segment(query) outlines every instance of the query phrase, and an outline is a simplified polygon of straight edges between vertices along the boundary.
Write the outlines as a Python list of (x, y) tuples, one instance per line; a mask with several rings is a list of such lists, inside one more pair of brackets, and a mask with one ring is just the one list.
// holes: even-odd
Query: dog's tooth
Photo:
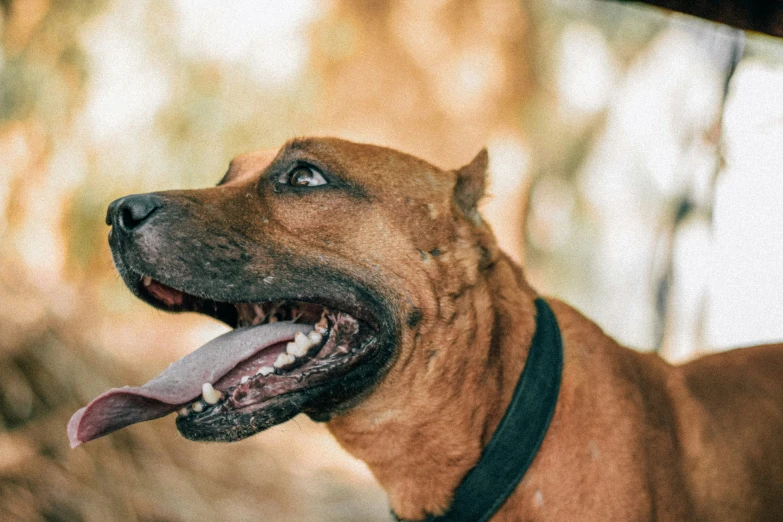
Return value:
[(313, 344), (313, 343), (306, 334), (298, 331), (295, 335), (294, 342), (303, 347), (310, 348)]
[(308, 334), (308, 338), (314, 343), (312, 344), (318, 344), (322, 341), (323, 337), (322, 333), (320, 333), (316, 331), (313, 331)]
[(295, 353), (287, 349), (288, 353), (298, 356), (302, 356), (306, 354), (309, 349), (316, 344), (313, 340), (311, 340), (308, 336), (301, 332), (296, 332), (294, 340), (294, 344), (296, 344), (298, 348)]
[(222, 393), (214, 388), (211, 383), (203, 383), (202, 388), (202, 395), (204, 400), (207, 404), (212, 405), (216, 404), (222, 397)]
[(178, 410), (178, 415), (181, 416), (185, 416), (189, 415), (191, 409), (186, 406)]
[(280, 353), (274, 363), (274, 368), (281, 368), (288, 365), (292, 364), (297, 358), (293, 355), (288, 353)]
[(274, 373), (274, 368), (269, 366), (264, 366), (258, 369), (257, 373), (258, 375), (267, 376), (273, 373)]
[(195, 412), (199, 413), (203, 411), (205, 406), (203, 402), (199, 400), (195, 402), (191, 405), (191, 409)]
[(152, 282), (152, 278), (149, 276), (145, 276), (142, 278), (142, 282), (145, 287), (149, 287)]
[(289, 342), (286, 346), (286, 353), (291, 355), (295, 357), (301, 357), (307, 353), (307, 349), (303, 349), (300, 345), (295, 342)]
[(245, 384), (249, 381), (250, 377), (248, 376), (243, 376), (240, 380), (240, 384)]

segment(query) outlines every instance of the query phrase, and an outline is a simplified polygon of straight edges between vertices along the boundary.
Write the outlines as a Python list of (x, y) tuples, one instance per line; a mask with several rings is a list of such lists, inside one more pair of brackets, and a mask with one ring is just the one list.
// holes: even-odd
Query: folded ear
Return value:
[(473, 218), (476, 214), (477, 210), (477, 204), (484, 194), (487, 173), (488, 161), (488, 153), (486, 148), (483, 148), (474, 158), (470, 163), (462, 167), (456, 171), (457, 178), (454, 190), (454, 197), (458, 206), (466, 216)]

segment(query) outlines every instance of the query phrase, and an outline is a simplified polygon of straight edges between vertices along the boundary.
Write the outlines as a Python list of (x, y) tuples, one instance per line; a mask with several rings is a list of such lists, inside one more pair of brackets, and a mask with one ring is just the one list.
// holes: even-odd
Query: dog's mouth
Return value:
[(197, 311), (221, 320), (234, 328), (172, 364), (157, 377), (142, 386), (117, 388), (107, 391), (74, 414), (67, 428), (72, 447), (135, 423), (153, 419), (177, 412), (177, 427), (184, 436), (193, 440), (238, 440), (286, 420), (302, 411), (315, 413), (334, 407), (377, 376), (377, 371), (386, 359), (378, 348), (377, 322), (365, 310), (331, 301), (314, 302), (291, 299), (231, 303), (193, 295), (146, 276), (133, 275), (125, 280), (137, 295), (157, 307), (172, 311)]

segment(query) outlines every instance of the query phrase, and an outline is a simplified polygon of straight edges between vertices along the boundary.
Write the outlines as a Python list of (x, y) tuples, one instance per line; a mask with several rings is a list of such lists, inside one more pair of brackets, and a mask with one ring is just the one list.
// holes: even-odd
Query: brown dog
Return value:
[[(195, 310), (243, 327), (209, 344), (144, 387), (109, 392), (78, 413), (68, 428), (75, 445), (133, 422), (180, 410), (177, 426), (186, 437), (197, 440), (238, 440), (303, 412), (324, 421), (346, 450), (365, 461), (388, 493), (392, 509), (401, 518), (416, 520), (448, 510), (456, 487), (477, 462), (509, 404), (526, 360), (536, 326), (535, 291), (528, 286), (520, 268), (501, 252), (475, 207), (483, 193), (487, 156), (483, 150), (467, 167), (447, 172), (394, 150), (332, 139), (296, 139), (275, 154), (255, 153), (237, 157), (217, 188), (130, 196), (113, 203), (108, 214), (114, 259), (127, 285), (144, 300), (167, 311)], [(564, 369), (554, 416), (531, 468), (492, 520), (613, 521), (648, 520), (783, 520), (783, 347), (767, 346), (722, 353), (674, 368), (656, 356), (624, 349), (567, 304), (548, 299), (559, 324), (564, 346)], [(261, 351), (242, 352), (236, 339), (245, 334), (264, 346)], [(294, 334), (274, 322), (296, 318), (301, 332)]]

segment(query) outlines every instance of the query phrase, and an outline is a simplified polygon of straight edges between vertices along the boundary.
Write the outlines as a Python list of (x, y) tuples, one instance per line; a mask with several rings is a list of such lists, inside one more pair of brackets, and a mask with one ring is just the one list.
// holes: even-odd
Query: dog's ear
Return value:
[(458, 206), (467, 217), (474, 218), (478, 216), (477, 209), (477, 204), (484, 194), (488, 164), (488, 153), (486, 148), (483, 148), (474, 158), (470, 163), (455, 171), (457, 176), (454, 192), (454, 197)]

